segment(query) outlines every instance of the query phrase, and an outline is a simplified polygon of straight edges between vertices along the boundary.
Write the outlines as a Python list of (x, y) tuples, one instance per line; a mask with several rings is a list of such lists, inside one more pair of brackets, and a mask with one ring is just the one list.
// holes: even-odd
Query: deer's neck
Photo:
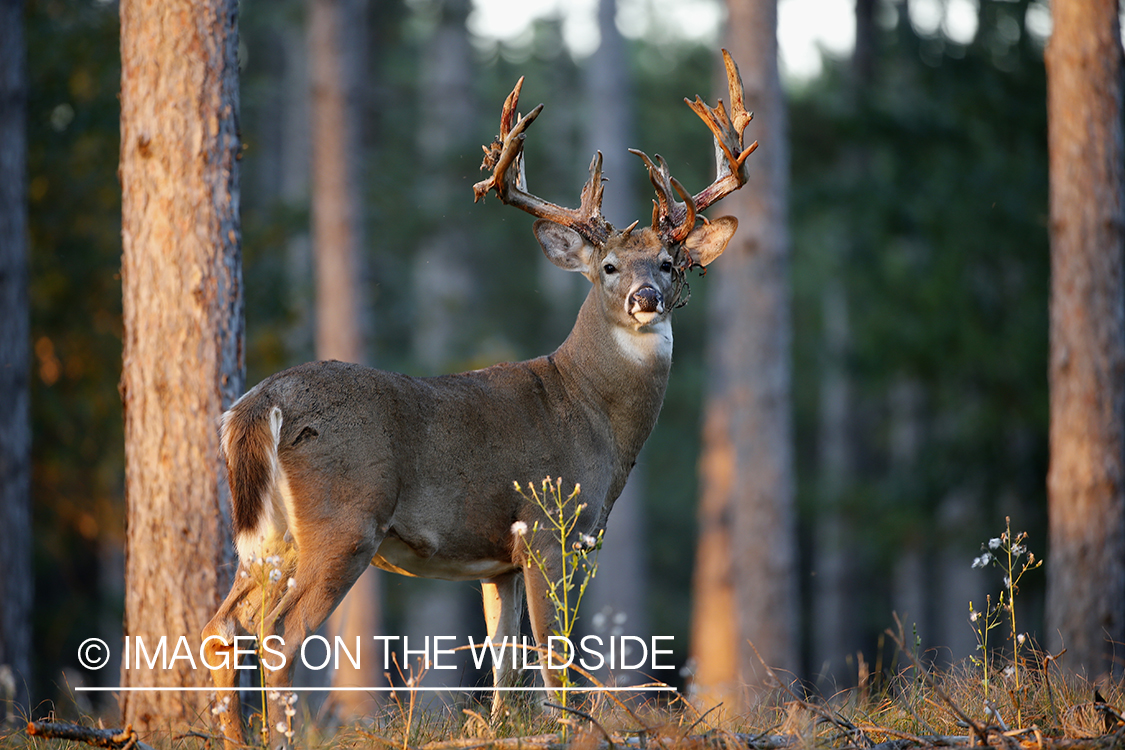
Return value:
[(665, 393), (671, 366), (672, 336), (670, 319), (639, 332), (613, 325), (603, 310), (595, 293), (591, 292), (582, 306), (573, 330), (554, 355), (556, 365), (569, 386), (593, 412), (606, 414), (618, 451), (618, 459), (627, 474), (656, 421)]

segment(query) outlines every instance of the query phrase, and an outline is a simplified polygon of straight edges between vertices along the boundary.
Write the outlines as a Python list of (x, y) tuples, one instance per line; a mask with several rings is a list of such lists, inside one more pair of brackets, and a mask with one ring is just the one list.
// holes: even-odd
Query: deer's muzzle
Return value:
[(630, 298), (630, 313), (634, 315), (638, 313), (659, 313), (663, 312), (663, 298), (660, 292), (655, 288), (647, 285), (642, 287), (633, 293)]

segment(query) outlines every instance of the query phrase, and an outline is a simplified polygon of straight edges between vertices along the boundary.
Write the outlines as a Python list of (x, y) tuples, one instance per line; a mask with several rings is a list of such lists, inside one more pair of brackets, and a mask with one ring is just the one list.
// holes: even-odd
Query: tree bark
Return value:
[[(141, 638), (152, 655), (161, 637), (167, 637), (166, 655), (170, 658), (181, 636), (198, 655), (200, 632), (228, 589), (233, 566), (227, 483), (219, 456), (217, 424), (221, 413), (243, 389), (243, 323), (239, 209), (238, 38), (236, 0), (123, 0), (120, 5), (122, 74), (120, 179), (122, 184), (124, 355), (121, 391), (125, 412), (126, 470), (126, 574), (125, 633), (133, 647), (120, 675), (123, 686), (209, 686), (208, 669), (172, 659), (167, 669), (136, 668), (136, 639)], [(142, 732), (181, 728), (204, 714), (207, 698), (203, 692), (126, 692), (121, 699), (124, 721)]]
[(1125, 288), (1123, 284), (1123, 251), (1125, 247), (1125, 154), (1122, 126), (1123, 58), (1116, 0), (1059, 0), (1052, 4), (1053, 30), (1045, 55), (1047, 74), (1051, 266), (1049, 385), (1050, 389), (1050, 465), (1047, 479), (1049, 536), (1046, 619), (1051, 651), (1066, 646), (1069, 667), (1086, 670), (1091, 678), (1123, 673), (1119, 656), (1113, 664), (1114, 645), (1125, 641), (1125, 440)]
[[(316, 358), (361, 363), (366, 359), (364, 336), (360, 253), (363, 235), (360, 181), (359, 90), (363, 56), (364, 0), (309, 0), (308, 37), (311, 87), (312, 185), (312, 221), (316, 287)], [(330, 636), (340, 636), (350, 643), (358, 636), (365, 642), (381, 633), (381, 592), (379, 571), (369, 566), (331, 616), (327, 625)], [(377, 660), (365, 660), (358, 669), (346, 660), (332, 674), (333, 687), (373, 687), (382, 683)], [(353, 691), (332, 693), (330, 707), (342, 720), (371, 715), (378, 707), (372, 693)]]
[(30, 434), (28, 254), (27, 143), (26, 122), (27, 100), (26, 48), (24, 39), (23, 0), (0, 0), (0, 670), (10, 670), (16, 694), (8, 695), (0, 677), (0, 726), (10, 706), (16, 712), (28, 709), (27, 685), (30, 681), (32, 587), (30, 495)]
[[(771, 667), (795, 671), (798, 665), (797, 597), (790, 380), (789, 266), (787, 220), (788, 158), (785, 108), (777, 66), (777, 0), (729, 0), (728, 48), (741, 68), (747, 109), (757, 114), (747, 133), (762, 145), (749, 159), (749, 186), (725, 200), (724, 210), (739, 218), (739, 228), (716, 269), (708, 322), (709, 371), (701, 463), (701, 521), (692, 637), (697, 666), (696, 687), (700, 694), (725, 701), (727, 706), (745, 705), (751, 697), (739, 688), (755, 689), (767, 679), (753, 646)], [(718, 557), (724, 545), (730, 547), (727, 561)], [(712, 628), (723, 640), (709, 640)]]

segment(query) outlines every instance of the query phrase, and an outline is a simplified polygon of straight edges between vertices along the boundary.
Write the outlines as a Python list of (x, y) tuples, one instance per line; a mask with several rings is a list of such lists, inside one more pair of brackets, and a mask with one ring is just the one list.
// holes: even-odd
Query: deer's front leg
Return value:
[[(500, 659), (493, 664), (494, 688), (512, 687), (517, 684), (519, 672), (515, 665), (517, 656), (516, 644), (519, 640), (522, 610), (521, 571), (515, 570), (501, 576), (482, 581), (482, 593), (487, 632), (493, 644), (501, 643), (506, 637), (510, 645), (500, 651)], [(499, 690), (493, 693), (492, 719), (498, 719), (510, 703), (506, 698), (506, 692)]]
[(526, 591), (529, 618), (536, 643), (540, 650), (539, 656), (545, 686), (551, 688), (561, 687), (562, 682), (561, 669), (547, 669), (548, 659), (546, 650), (553, 625), (557, 626), (558, 614), (549, 594), (548, 581), (560, 581), (562, 576), (562, 561), (546, 555), (539, 565), (534, 564), (526, 565), (524, 569), (524, 580)]

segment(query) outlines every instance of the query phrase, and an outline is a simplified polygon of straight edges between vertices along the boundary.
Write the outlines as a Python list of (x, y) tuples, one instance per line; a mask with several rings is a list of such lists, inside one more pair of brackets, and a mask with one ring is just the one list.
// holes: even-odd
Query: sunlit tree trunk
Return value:
[[(151, 650), (166, 635), (170, 654), (181, 635), (198, 655), (199, 634), (229, 588), (233, 565), (227, 487), (219, 455), (217, 424), (221, 413), (243, 389), (243, 318), (240, 256), (237, 3), (233, 0), (123, 0), (120, 5), (122, 62), (120, 178), (122, 185), (124, 356), (121, 391), (125, 412), (127, 529), (125, 631), (129, 639), (143, 638)], [(180, 728), (206, 714), (206, 692), (131, 692), (122, 694), (123, 721), (144, 732)], [(121, 681), (126, 686), (209, 686), (209, 672), (180, 659), (167, 670), (123, 667)]]
[[(316, 281), (316, 358), (363, 363), (365, 356), (360, 258), (363, 233), (360, 182), (359, 93), (362, 59), (365, 0), (308, 0), (308, 33), (311, 88), (312, 186), (312, 239)], [(381, 632), (380, 578), (377, 570), (368, 567), (329, 619), (328, 629), (331, 636), (340, 635), (350, 644), (358, 636), (364, 644)], [(364, 687), (380, 685), (381, 671), (378, 660), (366, 659), (357, 667), (344, 659), (332, 673), (333, 687)], [(371, 693), (360, 691), (334, 692), (330, 704), (340, 718), (353, 718), (372, 715), (377, 705)]]
[(0, 681), (0, 726), (8, 710), (25, 711), (28, 706), (27, 685), (30, 681), (32, 587), (30, 495), (29, 314), (27, 256), (28, 245), (27, 156), (26, 116), (27, 104), (26, 50), (24, 41), (23, 0), (0, 0), (0, 671), (9, 670), (16, 693), (10, 696)]
[(1095, 677), (1123, 673), (1119, 650), (1125, 639), (1125, 347), (1125, 291), (1123, 275), (1125, 244), (1125, 149), (1123, 145), (1123, 58), (1116, 0), (1058, 0), (1052, 4), (1053, 30), (1045, 55), (1047, 73), (1051, 264), (1049, 385), (1050, 389), (1050, 465), (1048, 476), (1049, 550), (1047, 572), (1046, 626), (1051, 650), (1067, 647), (1066, 663)]
[[(756, 114), (748, 133), (762, 145), (749, 160), (749, 186), (725, 200), (721, 210), (739, 218), (739, 229), (723, 257), (711, 293), (708, 327), (709, 367), (701, 464), (701, 508), (691, 646), (696, 660), (696, 688), (704, 700), (724, 700), (728, 708), (744, 704), (767, 678), (754, 648), (771, 667), (795, 671), (798, 666), (796, 554), (790, 384), (789, 263), (787, 221), (788, 155), (785, 106), (778, 73), (776, 0), (729, 0), (728, 47), (741, 69), (748, 109)], [(739, 694), (744, 685), (751, 693)]]

